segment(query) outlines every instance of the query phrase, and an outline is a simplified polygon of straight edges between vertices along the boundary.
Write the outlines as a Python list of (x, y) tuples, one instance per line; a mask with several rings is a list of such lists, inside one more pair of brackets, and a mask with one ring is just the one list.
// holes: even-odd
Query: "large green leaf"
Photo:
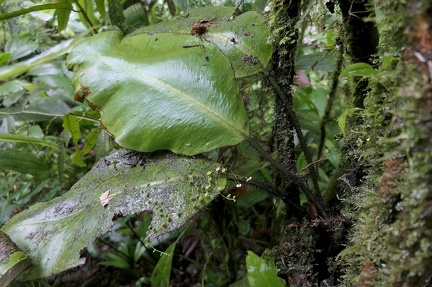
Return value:
[(144, 27), (132, 33), (131, 36), (144, 33), (151, 34), (162, 33), (181, 34), (190, 35), (192, 30), (193, 26), (203, 20), (211, 20), (212, 26), (207, 30), (211, 31), (211, 28), (220, 23), (224, 23), (234, 18), (235, 7), (205, 7), (191, 10), (185, 15), (181, 15), (177, 17), (170, 21), (162, 22), (158, 23), (154, 25)]
[(150, 151), (167, 149), (177, 153), (191, 155), (226, 146), (238, 144), (248, 136), (248, 126), (246, 112), (229, 62), (217, 47), (194, 36), (186, 35), (172, 35), (167, 33), (150, 35), (142, 34), (122, 39), (120, 32), (111, 31), (97, 35), (78, 44), (69, 55), (67, 63), (77, 71), (73, 80), (78, 95), (85, 96), (90, 105), (101, 112), (102, 124), (121, 146), (140, 151)]
[(235, 78), (250, 76), (263, 71), (270, 59), (273, 47), (266, 42), (270, 32), (263, 16), (255, 12), (249, 12), (236, 17), (234, 7), (212, 7), (192, 10), (186, 15), (174, 20), (143, 28), (123, 38), (119, 32), (111, 31), (94, 36), (82, 42), (73, 49), (67, 60), (68, 67), (76, 71), (73, 81), (76, 89), (75, 98), (84, 100), (86, 98), (90, 106), (102, 112), (101, 122), (121, 146), (140, 151), (150, 151), (167, 149), (177, 153), (192, 155), (239, 143), (248, 136), (249, 130), (245, 109)]
[(208, 28), (208, 33), (203, 34), (204, 39), (217, 45), (231, 63), (233, 69), (237, 78), (249, 76), (257, 73), (263, 71), (270, 59), (272, 54), (272, 45), (268, 44), (267, 40), (270, 33), (270, 28), (265, 24), (266, 20), (260, 13), (250, 11), (239, 16), (232, 22), (227, 22), (213, 25)]
[(164, 22), (142, 28), (132, 34), (135, 35), (144, 33), (151, 34), (159, 33), (182, 34), (188, 35), (201, 31), (198, 35), (204, 40), (217, 45), (230, 62), (235, 73), (235, 77), (239, 78), (253, 75), (264, 70), (272, 55), (272, 45), (268, 44), (267, 40), (270, 34), (270, 29), (266, 24), (266, 18), (259, 13), (253, 11), (245, 13), (235, 17), (235, 7), (207, 7), (192, 10), (185, 16), (179, 16), (179, 18), (172, 21)]
[(154, 213), (147, 237), (151, 241), (180, 227), (192, 216), (213, 199), (226, 184), (226, 180), (218, 175), (218, 164), (203, 159), (180, 156), (174, 154), (144, 155), (123, 149), (115, 152), (97, 163), (90, 172), (74, 185), (69, 192), (51, 201), (37, 204), (11, 218), (2, 229), (12, 239), (14, 243), (30, 257), (34, 265), (21, 275), (21, 279), (29, 280), (53, 275), (83, 263), (84, 259), (80, 258), (80, 251), (93, 241), (96, 237), (109, 231), (113, 224), (112, 219), (115, 215), (128, 215), (146, 210)]

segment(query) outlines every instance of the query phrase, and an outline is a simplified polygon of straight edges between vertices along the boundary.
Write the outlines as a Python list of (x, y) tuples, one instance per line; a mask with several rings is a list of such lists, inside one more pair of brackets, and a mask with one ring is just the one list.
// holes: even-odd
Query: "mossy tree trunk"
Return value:
[[(372, 0), (362, 0), (358, 1), (346, 0), (339, 0), (338, 2), (341, 10), (344, 26), (343, 40), (345, 44), (347, 54), (353, 63), (363, 62), (374, 66), (377, 64), (372, 60), (377, 53), (377, 48), (379, 40), (378, 30), (374, 21), (372, 20), (375, 15), (374, 4)], [(363, 108), (364, 104), (363, 103), (368, 87), (368, 80), (363, 78), (358, 77), (354, 79), (355, 83), (352, 95), (354, 99), (353, 104), (356, 107)]]
[[(351, 123), (343, 142), (342, 151), (342, 165), (346, 173), (338, 176), (339, 188), (331, 206), (325, 206), (327, 216), (314, 221), (310, 212), (296, 210), (290, 206), (284, 231), (285, 236), (277, 251), (277, 264), (281, 275), (292, 286), (432, 286), (432, 3), (428, 1), (393, 1), (339, 0), (344, 26), (342, 40), (350, 63), (367, 62), (380, 71), (378, 75), (368, 80), (354, 78), (351, 93), (353, 106), (365, 108)], [(284, 84), (292, 85), (292, 64), (295, 46), (276, 46), (274, 59), (276, 80), (288, 97), (292, 91)], [(285, 130), (287, 155), (285, 164), (292, 164), (290, 138), (293, 128), (287, 112), (281, 107), (277, 112), (275, 132)], [(293, 22), (299, 14), (292, 14), (293, 1), (275, 1), (276, 22), (281, 28), (284, 23), (290, 23), (285, 27), (294, 27)], [(276, 148), (280, 156), (283, 149), (283, 139), (276, 138)], [(291, 191), (290, 197), (298, 204), (298, 193)], [(281, 73), (281, 59), (290, 65)], [(287, 122), (277, 123), (285, 117), (289, 118)], [(286, 17), (284, 21), (276, 17)], [(277, 77), (284, 74), (283, 80)]]
[[(357, 286), (432, 286), (432, 80), (432, 7), (430, 1), (411, 1), (404, 3), (396, 1), (377, 1), (378, 14), (377, 21), (380, 37), (380, 48), (378, 52), (380, 71), (377, 77), (370, 82), (364, 103), (365, 109), (361, 116), (362, 120), (353, 123), (351, 133), (345, 141), (345, 163), (360, 185), (346, 188), (343, 196), (346, 200), (348, 215), (354, 222), (354, 227), (351, 231), (350, 246), (340, 255), (345, 268), (345, 282)], [(359, 169), (363, 170), (363, 180), (354, 172)], [(384, 68), (382, 62), (394, 60), (389, 66)]]

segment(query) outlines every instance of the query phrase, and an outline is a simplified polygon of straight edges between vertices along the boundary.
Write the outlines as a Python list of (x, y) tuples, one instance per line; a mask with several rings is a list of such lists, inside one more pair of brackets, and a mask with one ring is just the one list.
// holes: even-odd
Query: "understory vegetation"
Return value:
[(426, 1), (275, 1), (93, 0), (24, 1), (0, 0), (0, 286), (396, 286), (432, 286), (431, 112), (432, 108), (432, 5)]

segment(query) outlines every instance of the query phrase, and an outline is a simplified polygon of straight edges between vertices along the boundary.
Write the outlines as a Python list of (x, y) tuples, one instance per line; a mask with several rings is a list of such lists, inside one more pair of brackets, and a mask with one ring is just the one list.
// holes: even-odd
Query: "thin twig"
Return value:
[(78, 7), (83, 16), (86, 20), (90, 26), (90, 28), (93, 34), (97, 34), (97, 32), (94, 28), (95, 26), (90, 19), (85, 10), (79, 3), (77, 0), (74, 0), (74, 2)]
[[(137, 238), (138, 240), (141, 244), (146, 250), (149, 253), (147, 254), (152, 254), (148, 248), (147, 248), (146, 244), (141, 238), (135, 231), (134, 228), (133, 228), (130, 223), (132, 221), (129, 219), (126, 223), (126, 225)], [(153, 263), (156, 263), (156, 261), (152, 256), (148, 256), (153, 259)], [(137, 263), (139, 262), (134, 262)]]
[(326, 157), (331, 151), (328, 152), (320, 158), (310, 163), (301, 170), (303, 171), (309, 168), (310, 165), (316, 164), (324, 160)]
[(321, 213), (323, 217), (326, 217), (326, 212), (322, 205), (322, 200), (315, 195), (309, 189), (306, 184), (302, 181), (300, 177), (285, 168), (270, 155), (255, 139), (249, 138), (248, 137), (247, 141), (255, 150), (275, 168), (289, 180), (297, 184), (301, 191), (306, 195), (309, 200), (315, 204)]
[(130, 261), (131, 258), (133, 262), (133, 258), (132, 258), (127, 254), (121, 251), (108, 241), (105, 240), (101, 238), (98, 238), (98, 240), (107, 245), (111, 248), (117, 252), (118, 252), (118, 254), (122, 255), (123, 258), (129, 261)]

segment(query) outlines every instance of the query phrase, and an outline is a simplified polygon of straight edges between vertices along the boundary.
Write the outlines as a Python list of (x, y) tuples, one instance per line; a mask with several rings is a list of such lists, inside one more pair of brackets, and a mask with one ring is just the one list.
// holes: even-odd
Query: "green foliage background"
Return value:
[[(22, 286), (57, 286), (78, 283), (84, 286), (183, 286), (190, 283), (208, 286), (312, 286), (318, 282), (324, 286), (389, 286), (411, 284), (423, 279), (430, 268), (430, 188), (426, 187), (429, 164), (422, 164), (431, 156), (425, 143), (430, 131), (417, 123), (429, 121), (427, 113), (420, 113), (428, 76), (417, 77), (423, 70), (401, 56), (402, 41), (390, 48), (395, 39), (406, 39), (403, 14), (410, 19), (427, 10), (414, 5), (404, 14), (405, 4), (376, 2), (376, 20), (382, 40), (375, 59), (360, 61), (353, 56), (348, 21), (343, 15), (343, 0), (334, 8), (335, 1), (301, 1), (301, 17), (280, 23), (275, 12), (294, 1), (136, 1), (72, 0), (20, 2), (0, 0), (0, 66), (0, 227), (21, 249), (13, 256), (0, 257), (0, 284), (10, 284), (24, 268), (29, 268), (11, 285)], [(275, 112), (276, 100), (281, 94), (273, 72), (276, 68), (275, 55), (291, 55), (295, 57), (296, 82), (292, 87), (292, 97), (285, 101), (294, 112), (281, 115)], [(282, 116), (299, 123), (293, 142), (293, 166), (283, 167), (275, 139), (275, 124)], [(60, 254), (56, 266), (30, 265), (29, 260), (49, 260), (51, 253)], [(288, 201), (291, 189), (301, 190), (297, 201)], [(80, 270), (67, 271), (76, 278), (61, 273), (78, 264), (84, 264)], [(133, 65), (145, 67), (134, 74)], [(417, 89), (412, 100), (404, 97)], [(47, 228), (51, 221), (56, 223), (55, 230)], [(409, 82), (404, 77), (411, 74), (415, 81)], [(359, 94), (366, 98), (358, 105)], [(55, 275), (51, 278), (20, 282)], [(126, 151), (121, 146), (142, 152)], [(89, 229), (88, 236), (78, 234)]]
[[(98, 124), (99, 113), (89, 108), (86, 103), (81, 104), (73, 100), (75, 92), (71, 84), (72, 73), (65, 68), (64, 55), (88, 33), (92, 34), (98, 31), (117, 29), (123, 32), (131, 32), (143, 25), (153, 24), (170, 18), (173, 11), (169, 6), (174, 4), (174, 13), (183, 15), (188, 9), (210, 5), (210, 3), (179, 2), (151, 3), (147, 5), (136, 3), (129, 6), (116, 6), (117, 0), (107, 5), (102, 1), (62, 1), (49, 7), (56, 11), (39, 10), (38, 3), (26, 10), (7, 2), (1, 7), (6, 12), (21, 11), (23, 15), (3, 22), (4, 43), (3, 66), (0, 70), (0, 78), (6, 81), (0, 86), (2, 97), (2, 158), (1, 165), (7, 171), (2, 174), (2, 223), (6, 222), (13, 214), (37, 202), (45, 202), (63, 194), (99, 160), (115, 146), (109, 136)], [(202, 284), (222, 285), (240, 278), (245, 271), (237, 259), (246, 255), (245, 251), (233, 252), (243, 239), (249, 238), (251, 249), (258, 253), (275, 243), (284, 208), (280, 202), (274, 205), (266, 190), (273, 180), (267, 163), (245, 142), (235, 147), (229, 147), (210, 152), (205, 157), (220, 162), (230, 170), (227, 176), (231, 182), (226, 188), (228, 196), (236, 195), (240, 198), (235, 202), (218, 199), (200, 216), (201, 220), (188, 227), (187, 238), (200, 238), (203, 244), (197, 256), (205, 260), (200, 268)], [(157, 259), (146, 250), (148, 246), (143, 242), (149, 223), (147, 214), (119, 218), (112, 231), (89, 246), (86, 252), (88, 256), (100, 259), (102, 266), (121, 268), (122, 272), (133, 272), (136, 285), (149, 283), (151, 272), (140, 273), (132, 270), (139, 268), (149, 269)], [(326, 92), (320, 78), (333, 70), (334, 55), (327, 52), (322, 52), (319, 45), (305, 45), (298, 58), (299, 69), (306, 70), (313, 84), (308, 87), (298, 87), (294, 102), (294, 106), (300, 117), (305, 119), (303, 128), (311, 148), (317, 148), (318, 138), (314, 132), (323, 114), (326, 101)], [(273, 96), (261, 75), (251, 77), (255, 72), (237, 72), (236, 78), (250, 76), (237, 81), (247, 110), (252, 136), (264, 142), (271, 140), (273, 113)], [(333, 135), (339, 132), (334, 124), (325, 144), (329, 152), (320, 169), (320, 184), (324, 189), (329, 181), (329, 175), (340, 164)], [(244, 3), (236, 8), (243, 12), (252, 10), (263, 12), (266, 2), (256, 1), (252, 3)], [(308, 163), (299, 150), (297, 168), (301, 174)], [(316, 40), (330, 49), (333, 45), (331, 35)], [(263, 232), (273, 239), (268, 242), (260, 240), (256, 232)], [(197, 12), (196, 19), (191, 16), (190, 25), (210, 16), (203, 17), (201, 12)], [(262, 183), (245, 186), (246, 180), (251, 177)], [(222, 207), (224, 211), (216, 219), (213, 211)], [(210, 42), (220, 41), (208, 33), (207, 37)], [(100, 251), (103, 246), (109, 246), (109, 252)], [(202, 48), (196, 46), (197, 53), (202, 55)], [(204, 48), (209, 57), (213, 57), (208, 48)], [(77, 13), (64, 8), (73, 6)], [(223, 41), (230, 42), (230, 36), (225, 36)], [(172, 258), (164, 268), (171, 267)], [(5, 18), (17, 14), (3, 14)], [(155, 272), (151, 280), (167, 280), (155, 278)], [(314, 64), (315, 72), (309, 73)], [(259, 53), (263, 53), (263, 47), (259, 47)], [(79, 91), (81, 85), (74, 84)], [(169, 243), (169, 237), (162, 241)], [(163, 243), (158, 249), (164, 250)], [(124, 8), (124, 14), (118, 11)], [(252, 20), (243, 20), (247, 24)]]

